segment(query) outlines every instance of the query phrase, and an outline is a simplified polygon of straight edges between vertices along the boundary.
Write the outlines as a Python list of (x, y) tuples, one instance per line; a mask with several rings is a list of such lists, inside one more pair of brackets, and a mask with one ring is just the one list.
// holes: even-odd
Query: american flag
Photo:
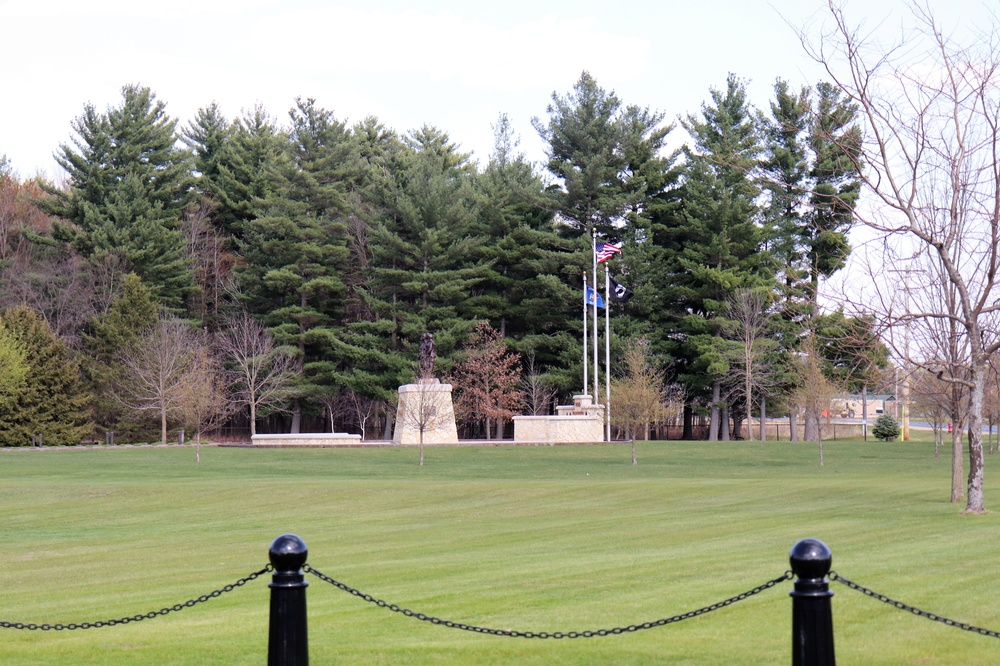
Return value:
[(597, 242), (595, 246), (597, 261), (598, 264), (608, 260), (616, 254), (621, 253), (621, 248), (615, 245), (609, 243)]

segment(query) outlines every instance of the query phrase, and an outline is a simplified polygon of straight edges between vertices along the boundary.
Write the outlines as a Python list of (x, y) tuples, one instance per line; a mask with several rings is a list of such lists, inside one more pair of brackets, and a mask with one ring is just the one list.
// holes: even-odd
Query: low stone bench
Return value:
[(252, 446), (269, 447), (311, 447), (352, 446), (360, 444), (362, 435), (345, 433), (281, 433), (279, 434), (256, 434), (251, 437)]

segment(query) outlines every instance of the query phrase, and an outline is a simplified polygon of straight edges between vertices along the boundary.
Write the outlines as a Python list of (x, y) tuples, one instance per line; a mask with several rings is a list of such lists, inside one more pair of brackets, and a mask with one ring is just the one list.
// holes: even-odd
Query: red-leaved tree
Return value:
[(484, 433), (486, 439), (502, 436), (504, 424), (510, 420), (524, 399), (521, 388), (520, 355), (508, 349), (501, 334), (484, 321), (477, 324), (466, 343), (464, 356), (448, 379), (454, 388), (456, 419), (477, 433)]

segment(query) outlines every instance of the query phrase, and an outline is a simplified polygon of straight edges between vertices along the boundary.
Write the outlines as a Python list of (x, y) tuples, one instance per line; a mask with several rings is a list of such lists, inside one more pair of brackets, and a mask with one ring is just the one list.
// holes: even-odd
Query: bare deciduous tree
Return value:
[(379, 414), (388, 412), (387, 403), (383, 400), (364, 396), (355, 391), (350, 390), (348, 394), (348, 400), (361, 432), (362, 440), (366, 439), (368, 422), (378, 418)]
[(187, 377), (199, 352), (200, 341), (198, 335), (188, 324), (174, 317), (164, 317), (149, 333), (121, 352), (120, 359), (123, 369), (117, 383), (115, 396), (123, 406), (137, 411), (156, 413), (160, 420), (162, 444), (167, 442), (168, 418), (183, 416)]
[[(891, 331), (905, 325), (910, 335), (933, 337), (943, 321), (954, 325), (954, 335), (961, 339), (963, 372), (939, 377), (969, 390), (969, 468), (965, 512), (983, 513), (983, 399), (988, 357), (1000, 347), (997, 272), (1000, 267), (1000, 40), (994, 14), (978, 25), (967, 44), (956, 41), (957, 32), (946, 32), (932, 14), (928, 3), (912, 2), (909, 22), (896, 43), (881, 44), (859, 26), (849, 22), (839, 2), (829, 0), (832, 28), (813, 39), (802, 32), (803, 46), (859, 109), (864, 125), (864, 141), (856, 157), (870, 203), (856, 209), (856, 217), (880, 239), (881, 269), (872, 265), (873, 277), (883, 283), (898, 283), (887, 269), (910, 266), (923, 289), (913, 295), (880, 292), (876, 304), (867, 306)], [(932, 368), (943, 359), (919, 357), (898, 338), (890, 338), (897, 355), (915, 366)], [(955, 309), (942, 308), (942, 292), (954, 295)]]
[(251, 431), (251, 435), (256, 434), (256, 422), (259, 411), (266, 408), (276, 409), (282, 406), (291, 394), (297, 364), (294, 355), (285, 349), (275, 345), (273, 338), (261, 324), (248, 314), (244, 314), (231, 320), (219, 339), (219, 345), (231, 368), (229, 376), (234, 400), (248, 408)]
[(223, 304), (225, 294), (233, 291), (232, 267), (234, 260), (231, 253), (225, 250), (225, 239), (212, 225), (212, 208), (210, 200), (204, 199), (198, 205), (189, 207), (185, 212), (181, 220), (181, 229), (185, 236), (187, 253), (193, 267), (194, 279), (199, 288), (195, 302), (190, 303), (192, 308), (202, 320), (206, 321), (217, 316)]
[(233, 404), (226, 394), (225, 375), (221, 362), (212, 355), (207, 341), (204, 340), (194, 349), (181, 391), (180, 402), (180, 411), (186, 427), (195, 432), (196, 461), (200, 462), (202, 434), (206, 430), (221, 425), (232, 412)]
[(736, 387), (733, 393), (742, 403), (748, 424), (748, 439), (753, 439), (752, 413), (755, 397), (762, 398), (770, 384), (773, 372), (767, 361), (769, 355), (777, 346), (775, 341), (767, 336), (769, 325), (766, 297), (758, 292), (742, 290), (733, 295), (727, 302), (728, 317), (736, 324), (734, 333), (728, 337), (736, 343), (731, 354), (729, 380)]
[(433, 366), (425, 366), (423, 372), (419, 372), (415, 385), (415, 389), (400, 395), (400, 425), (417, 430), (419, 437), (419, 465), (424, 466), (424, 452), (425, 434), (438, 428), (445, 411), (442, 404), (443, 393), (438, 390), (438, 380), (433, 377)]
[(522, 405), (528, 414), (535, 415), (548, 415), (558, 392), (556, 388), (546, 383), (541, 368), (537, 365), (533, 354), (528, 354), (521, 381)]
[[(935, 450), (935, 458), (939, 458), (939, 451), (943, 438), (946, 423), (956, 423), (953, 415), (949, 418), (954, 403), (953, 396), (953, 389), (957, 385), (939, 380), (936, 374), (923, 372), (915, 377), (910, 387), (910, 396), (911, 404), (917, 408), (921, 416), (931, 424), (934, 438)], [(964, 419), (964, 415), (956, 422), (961, 423)]]
[(615, 420), (622, 425), (632, 440), (632, 464), (637, 465), (637, 455), (636, 440), (641, 432), (643, 440), (650, 440), (651, 426), (665, 420), (667, 413), (665, 405), (666, 399), (662, 369), (654, 357), (649, 339), (640, 338), (629, 343), (623, 357), (623, 374), (619, 377), (613, 378), (611, 385)]
[(836, 389), (823, 373), (823, 361), (818, 351), (818, 345), (813, 337), (804, 342), (800, 368), (801, 377), (800, 386), (796, 393), (795, 402), (803, 408), (805, 413), (807, 439), (814, 439), (818, 445), (820, 465), (824, 465), (823, 432), (823, 413), (829, 413)]

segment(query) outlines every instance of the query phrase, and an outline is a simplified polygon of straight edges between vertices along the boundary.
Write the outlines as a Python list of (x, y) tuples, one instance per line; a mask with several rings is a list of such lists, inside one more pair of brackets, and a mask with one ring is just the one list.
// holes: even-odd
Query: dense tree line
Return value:
[[(779, 80), (767, 114), (749, 104), (744, 81), (733, 75), (679, 125), (690, 137), (679, 151), (666, 150), (675, 127), (660, 112), (624, 103), (585, 72), (567, 94), (556, 94), (533, 126), (548, 143), (548, 160), (541, 168), (526, 161), (507, 118), (497, 120), (495, 149), (484, 166), (476, 163), (442, 129), (426, 126), (401, 134), (370, 116), (350, 126), (312, 99), (298, 99), (283, 123), (258, 106), (230, 120), (212, 103), (182, 127), (148, 87), (125, 86), (120, 105), (101, 111), (88, 104), (56, 154), (66, 182), (24, 182), (0, 167), (0, 373), (9, 378), (0, 392), (0, 442), (25, 446), (37, 432), (48, 442), (70, 444), (110, 429), (125, 437), (166, 436), (168, 428), (216, 426), (222, 417), (251, 428), (267, 417), (268, 428), (359, 431), (376, 423), (388, 434), (396, 387), (413, 379), (421, 333), (434, 332), (441, 375), (465, 377), (478, 340), (524, 361), (525, 395), (567, 398), (581, 389), (581, 274), (590, 266), (592, 237), (624, 247), (610, 263), (615, 276), (635, 289), (633, 300), (612, 306), (616, 357), (638, 339), (649, 363), (630, 356), (634, 367), (651, 368), (683, 398), (686, 427), (704, 418), (711, 439), (728, 437), (766, 399), (776, 414), (799, 410), (803, 356), (812, 349), (832, 380), (854, 367), (853, 381), (883, 361), (869, 325), (818, 310), (819, 282), (843, 266), (850, 249), (845, 237), (857, 197), (855, 108), (827, 83), (795, 92)], [(493, 387), (469, 385), (464, 395), (493, 395), (494, 406), (462, 405), (470, 432), (499, 432), (513, 408)], [(732, 303), (754, 293), (763, 317), (751, 381)], [(821, 340), (831, 326), (851, 331), (850, 361)], [(507, 394), (515, 392), (516, 362), (503, 373)], [(217, 387), (209, 395), (191, 390), (193, 385)]]

